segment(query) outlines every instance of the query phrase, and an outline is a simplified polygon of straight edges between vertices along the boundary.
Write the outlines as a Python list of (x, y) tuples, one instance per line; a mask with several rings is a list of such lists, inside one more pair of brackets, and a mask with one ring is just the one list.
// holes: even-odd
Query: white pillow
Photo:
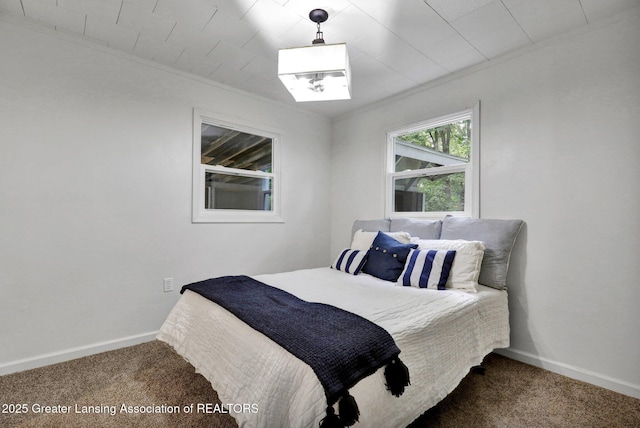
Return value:
[(480, 272), (485, 246), (483, 242), (479, 241), (453, 240), (417, 240), (418, 248), (426, 250), (455, 250), (456, 254), (449, 277), (446, 284), (446, 288), (458, 289), (473, 292), (477, 292), (478, 279)]
[[(354, 250), (360, 250), (364, 251), (369, 250), (378, 232), (367, 232), (360, 229), (355, 232), (350, 248)], [(404, 244), (408, 244), (411, 240), (411, 235), (407, 232), (382, 232)]]
[(366, 261), (367, 251), (344, 249), (339, 254), (330, 268), (354, 275), (358, 274)]
[(398, 280), (398, 285), (441, 290), (446, 289), (446, 283), (449, 278), (456, 252), (455, 250), (427, 250), (411, 249), (407, 258), (404, 269), (401, 274)]

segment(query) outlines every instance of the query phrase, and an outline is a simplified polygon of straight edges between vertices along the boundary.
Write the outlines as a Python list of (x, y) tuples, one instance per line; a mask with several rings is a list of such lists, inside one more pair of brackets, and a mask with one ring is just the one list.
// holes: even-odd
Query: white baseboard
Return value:
[(531, 365), (578, 380), (611, 390), (616, 392), (640, 399), (640, 385), (636, 385), (625, 381), (573, 366), (555, 361), (522, 351), (507, 348), (494, 351), (497, 354)]
[[(526, 352), (508, 348), (493, 351), (497, 354), (556, 373), (633, 397), (640, 399), (640, 386), (618, 379), (555, 361)], [(114, 340), (96, 343), (89, 345), (41, 355), (33, 357), (0, 364), (0, 375), (4, 375), (45, 366), (99, 353), (113, 350), (155, 340), (158, 332), (156, 331)]]
[(4, 375), (45, 366), (87, 356), (147, 342), (154, 340), (158, 332), (156, 331), (114, 340), (96, 343), (84, 346), (69, 349), (5, 363), (0, 365), (0, 375)]

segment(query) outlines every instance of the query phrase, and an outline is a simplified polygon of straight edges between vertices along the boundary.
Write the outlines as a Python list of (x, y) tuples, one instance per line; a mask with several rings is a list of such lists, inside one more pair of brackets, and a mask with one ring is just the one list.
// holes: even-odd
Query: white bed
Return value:
[[(506, 287), (506, 276), (512, 247), (523, 222), (519, 220), (468, 219), (448, 217), (438, 222), (408, 219), (359, 220), (354, 223), (352, 248), (362, 245), (359, 251), (368, 251), (364, 271), (355, 276), (329, 267), (253, 276), (257, 280), (286, 291), (304, 300), (329, 304), (359, 315), (377, 324), (389, 332), (401, 351), (400, 358), (409, 369), (411, 384), (399, 398), (385, 389), (384, 368), (363, 379), (349, 391), (359, 405), (360, 417), (356, 427), (404, 427), (441, 400), (455, 388), (473, 366), (479, 365), (492, 349), (509, 347), (509, 317)], [(168, 316), (157, 337), (169, 344), (212, 384), (225, 408), (234, 416), (241, 428), (317, 427), (326, 414), (327, 404), (324, 390), (312, 369), (261, 333), (254, 330), (225, 309), (196, 293), (187, 290)], [(372, 264), (374, 249), (378, 257), (390, 257), (385, 248), (371, 245), (373, 238), (358, 228), (375, 234), (403, 231), (409, 237), (421, 237), (419, 248), (457, 249), (445, 290), (418, 288), (398, 285), (367, 269), (385, 265), (385, 260)], [(341, 269), (338, 257), (334, 264)]]
[[(258, 280), (291, 293), (305, 300), (331, 304), (362, 316), (385, 328), (392, 336), (401, 350), (400, 357), (410, 370), (411, 384), (401, 397), (396, 398), (386, 390), (382, 370), (363, 380), (350, 390), (357, 402), (361, 413), (358, 427), (406, 426), (452, 391), (473, 366), (480, 364), (484, 356), (494, 349), (509, 346), (509, 330), (506, 292), (481, 286), (476, 294), (453, 290), (428, 290), (397, 286), (364, 273), (354, 276), (328, 268), (319, 268), (278, 274), (254, 276)], [(158, 339), (168, 343), (206, 378), (217, 392), (222, 403), (258, 406), (258, 412), (247, 411), (233, 414), (240, 427), (316, 427), (326, 414), (326, 396), (311, 368), (219, 306), (195, 293), (186, 291), (161, 328)]]

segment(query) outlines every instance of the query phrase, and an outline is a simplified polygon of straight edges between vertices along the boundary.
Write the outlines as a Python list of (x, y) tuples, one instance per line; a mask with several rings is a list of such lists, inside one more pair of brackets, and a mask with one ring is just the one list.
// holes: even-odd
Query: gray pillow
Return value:
[(434, 221), (430, 220), (407, 218), (396, 218), (391, 219), (390, 230), (392, 232), (406, 231), (413, 237), (418, 237), (422, 239), (439, 239), (441, 234), (442, 221), (438, 220)]
[(506, 280), (511, 252), (517, 236), (523, 224), (523, 220), (475, 219), (456, 217), (444, 217), (440, 239), (453, 239), (476, 240), (485, 242), (485, 250), (478, 282), (483, 285), (499, 289), (506, 289)]
[(361, 229), (365, 231), (372, 232), (382, 231), (383, 232), (390, 232), (390, 219), (377, 219), (375, 220), (356, 220), (352, 227), (352, 232), (351, 236), (353, 237), (356, 231)]

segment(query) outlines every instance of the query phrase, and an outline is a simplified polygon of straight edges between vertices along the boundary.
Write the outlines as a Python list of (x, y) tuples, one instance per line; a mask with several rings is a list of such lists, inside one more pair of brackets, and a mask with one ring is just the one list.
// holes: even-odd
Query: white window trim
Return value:
[[(264, 126), (246, 122), (198, 109), (193, 110), (193, 147), (192, 208), (192, 222), (197, 223), (282, 223), (280, 197), (280, 173), (279, 148), (281, 131), (273, 129), (268, 129)], [(262, 136), (272, 139), (272, 172), (254, 171), (201, 164), (201, 129), (202, 123)], [(205, 209), (205, 202), (204, 185), (206, 172), (211, 172), (261, 178), (272, 178), (272, 211), (248, 210), (212, 209)]]
[[(480, 218), (480, 103), (478, 102), (472, 108), (459, 112), (443, 116), (395, 129), (387, 132), (386, 176), (385, 195), (385, 217), (390, 218), (414, 218), (441, 219), (448, 215), (476, 218)], [(469, 117), (471, 117), (472, 128), (471, 133), (471, 150), (469, 163), (465, 164), (438, 167), (421, 170), (418, 176), (425, 176), (445, 174), (456, 172), (465, 172), (465, 205), (463, 211), (429, 212), (394, 212), (394, 179), (406, 177), (416, 177), (416, 171), (410, 171), (394, 172), (395, 158), (395, 139), (398, 135), (410, 133), (422, 129), (435, 127)]]

